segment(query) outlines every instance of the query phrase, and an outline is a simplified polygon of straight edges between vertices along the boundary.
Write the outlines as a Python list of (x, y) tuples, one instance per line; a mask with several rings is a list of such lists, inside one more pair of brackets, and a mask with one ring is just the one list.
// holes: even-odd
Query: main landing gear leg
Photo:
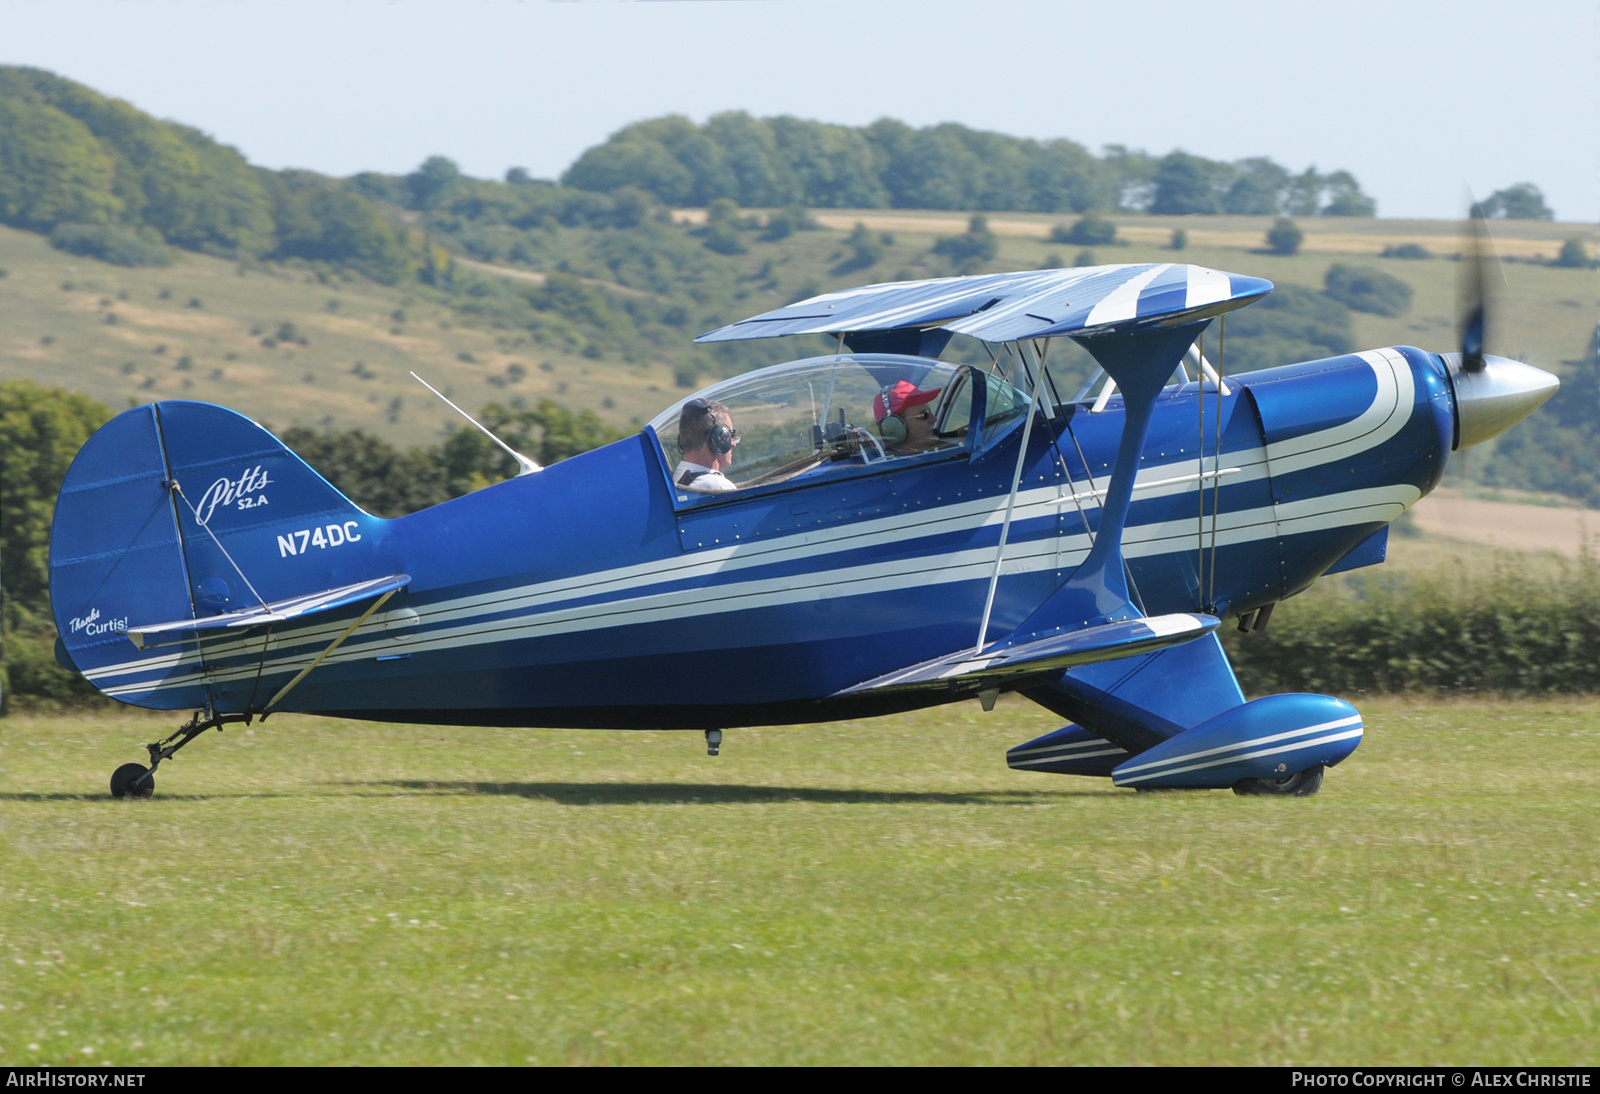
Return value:
[(249, 722), (247, 718), (220, 716), (197, 711), (188, 723), (163, 740), (145, 745), (151, 761), (148, 768), (136, 763), (120, 765), (111, 776), (110, 791), (114, 798), (147, 798), (153, 795), (155, 785), (153, 775), (160, 763), (171, 758), (181, 749), (199, 735), (212, 728), (220, 730), (226, 722), (243, 720)]

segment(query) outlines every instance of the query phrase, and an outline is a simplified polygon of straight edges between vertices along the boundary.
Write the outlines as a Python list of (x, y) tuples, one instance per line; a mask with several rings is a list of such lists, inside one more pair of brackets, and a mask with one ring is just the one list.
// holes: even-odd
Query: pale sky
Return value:
[(1317, 5), (1249, 0), (1086, 4), (1029, 0), (682, 0), (648, 3), (377, 0), (0, 0), (0, 63), (41, 66), (166, 118), (194, 125), (267, 167), (299, 166), (339, 176), (367, 169), (401, 174), (432, 153), (449, 156), (471, 175), (499, 177), (512, 165), (554, 178), (583, 150), (629, 122), (673, 112), (699, 120), (731, 108), (857, 125), (888, 115), (918, 126), (947, 121), (1034, 138), (1070, 137), (1097, 152), (1106, 142), (1227, 159), (1266, 154), (1289, 168), (1350, 169), (1387, 217), (1458, 217), (1469, 186), (1479, 197), (1520, 180), (1538, 184), (1561, 220), (1600, 220), (1600, 2), (1547, 0), (1519, 3), (1348, 0)]

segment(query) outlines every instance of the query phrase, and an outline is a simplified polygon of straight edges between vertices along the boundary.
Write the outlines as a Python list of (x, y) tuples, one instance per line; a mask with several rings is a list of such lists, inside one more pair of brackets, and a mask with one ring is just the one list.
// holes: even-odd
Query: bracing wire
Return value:
[(1213, 495), (1211, 533), (1212, 543), (1207, 606), (1215, 608), (1216, 562), (1218, 539), (1218, 516), (1220, 505), (1222, 416), (1223, 412), (1223, 377), (1225, 373), (1225, 331), (1226, 315), (1219, 317), (1219, 343), (1218, 347), (1215, 439), (1213, 466)]
[(188, 507), (195, 521), (207, 534), (225, 557), (263, 609), (269, 613), (271, 610), (256, 589), (204, 521), (199, 518), (198, 512), (183, 492), (179, 483), (174, 479), (171, 484), (172, 488)]
[[(1204, 523), (1205, 519), (1204, 460), (1204, 389), (1205, 377), (1202, 371), (1197, 378), (1197, 481), (1198, 502), (1197, 525), (1197, 592), (1203, 608), (1206, 594), (1204, 579), (1205, 569)], [(1204, 362), (1204, 332), (1198, 336), (1197, 346), (1200, 360)]]

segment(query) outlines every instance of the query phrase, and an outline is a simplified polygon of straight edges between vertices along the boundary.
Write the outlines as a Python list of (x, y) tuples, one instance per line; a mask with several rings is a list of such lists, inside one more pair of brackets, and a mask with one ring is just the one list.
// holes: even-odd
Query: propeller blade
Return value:
[(1461, 330), (1461, 368), (1467, 373), (1474, 374), (1484, 370), (1489, 310), (1486, 243), (1487, 226), (1480, 208), (1474, 203), (1468, 218), (1468, 251), (1463, 256), (1466, 266), (1462, 279), (1462, 311), (1464, 317)]

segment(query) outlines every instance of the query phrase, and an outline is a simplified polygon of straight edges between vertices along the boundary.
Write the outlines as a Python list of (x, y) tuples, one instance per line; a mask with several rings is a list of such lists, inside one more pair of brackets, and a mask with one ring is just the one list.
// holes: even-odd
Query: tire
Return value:
[(117, 768), (112, 775), (110, 781), (110, 791), (113, 798), (117, 799), (150, 798), (155, 790), (153, 776), (145, 777), (149, 769), (137, 763), (128, 763)]
[(1266, 779), (1254, 778), (1241, 780), (1232, 787), (1234, 794), (1242, 796), (1266, 796), (1309, 797), (1316, 795), (1322, 786), (1325, 774), (1325, 766), (1317, 765), (1300, 772), (1280, 779)]

